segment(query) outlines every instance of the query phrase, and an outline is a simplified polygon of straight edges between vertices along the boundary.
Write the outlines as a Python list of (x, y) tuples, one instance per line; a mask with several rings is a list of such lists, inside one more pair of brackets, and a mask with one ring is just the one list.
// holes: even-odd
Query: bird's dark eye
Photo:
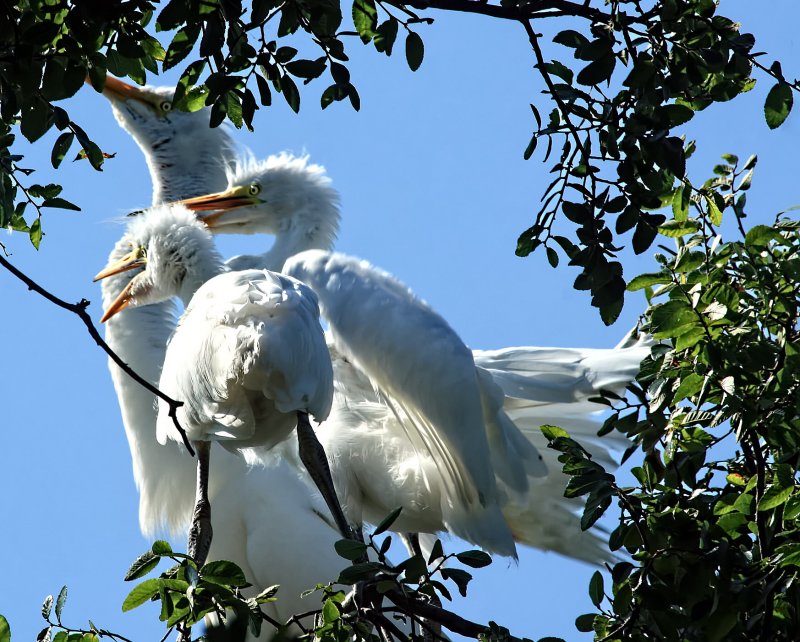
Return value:
[(172, 105), (170, 101), (164, 101), (160, 103), (160, 107), (161, 111), (166, 112), (170, 111), (172, 109)]
[(254, 196), (259, 194), (261, 190), (261, 186), (256, 183), (254, 183), (249, 186), (249, 194)]

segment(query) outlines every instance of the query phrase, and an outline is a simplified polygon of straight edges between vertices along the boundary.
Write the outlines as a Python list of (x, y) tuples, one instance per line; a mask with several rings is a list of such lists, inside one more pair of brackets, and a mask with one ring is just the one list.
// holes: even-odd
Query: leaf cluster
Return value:
[[(658, 340), (631, 390), (634, 400), (618, 401), (602, 432), (616, 430), (628, 435), (633, 444), (626, 456), (639, 449), (644, 462), (632, 470), (637, 484), (623, 487), (599, 474), (595, 487), (586, 486), (588, 457), (561, 435), (547, 433), (572, 476), (570, 487), (597, 493), (598, 488), (617, 501), (621, 510), (620, 522), (610, 535), (610, 548), (631, 557), (611, 568), (612, 586), (606, 595), (601, 576), (594, 578), (589, 592), (599, 612), (579, 617), (578, 628), (604, 640), (791, 640), (800, 626), (800, 543), (800, 489), (797, 472), (800, 461), (800, 223), (785, 218), (744, 231), (745, 197), (755, 159), (748, 160), (740, 170), (737, 157), (726, 155), (710, 180), (697, 189), (690, 185), (689, 211), (677, 208), (678, 217), (659, 228), (662, 235), (675, 239), (677, 250), (657, 256), (661, 270), (634, 278), (628, 289), (645, 291), (650, 302), (642, 329)], [(739, 238), (722, 243), (719, 233), (722, 212), (727, 206), (739, 225)]]
[[(652, 245), (666, 216), (655, 211), (671, 203), (675, 188), (686, 178), (686, 161), (694, 149), (678, 132), (697, 112), (730, 100), (755, 86), (755, 66), (778, 82), (766, 98), (765, 115), (769, 127), (777, 127), (788, 117), (799, 84), (785, 80), (779, 62), (765, 68), (753, 51), (755, 39), (732, 20), (718, 14), (714, 0), (657, 0), (646, 11), (638, 0), (610, 2), (610, 11), (603, 23), (595, 20), (586, 34), (569, 28), (556, 34), (553, 41), (571, 51), (573, 60), (544, 60), (537, 35), (527, 26), (547, 95), (556, 103), (546, 120), (532, 104), (536, 127), (524, 157), (529, 158), (542, 141), (546, 142), (545, 163), (561, 147), (551, 171), (554, 177), (545, 193), (534, 224), (519, 236), (516, 253), (523, 257), (543, 245), (553, 266), (559, 263), (558, 247), (580, 271), (573, 287), (589, 292), (605, 323), (614, 322), (623, 306), (625, 288), (622, 265), (617, 258), (622, 237), (629, 234), (634, 253), (640, 254)], [(553, 223), (560, 214), (575, 226), (575, 240), (552, 234)]]

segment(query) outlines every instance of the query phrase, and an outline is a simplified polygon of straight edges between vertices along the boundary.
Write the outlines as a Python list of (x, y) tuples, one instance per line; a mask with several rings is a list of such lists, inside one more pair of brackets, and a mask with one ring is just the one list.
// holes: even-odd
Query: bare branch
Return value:
[(7, 259), (0, 255), (0, 264), (26, 285), (28, 289), (36, 292), (57, 306), (78, 316), (84, 324), (95, 343), (129, 376), (140, 385), (164, 401), (169, 405), (169, 415), (181, 435), (184, 445), (193, 457), (195, 452), (177, 418), (177, 409), (182, 406), (183, 402), (172, 399), (134, 371), (110, 348), (100, 335), (86, 310), (90, 303), (87, 299), (83, 299), (75, 304), (69, 303), (52, 294), (11, 264)]

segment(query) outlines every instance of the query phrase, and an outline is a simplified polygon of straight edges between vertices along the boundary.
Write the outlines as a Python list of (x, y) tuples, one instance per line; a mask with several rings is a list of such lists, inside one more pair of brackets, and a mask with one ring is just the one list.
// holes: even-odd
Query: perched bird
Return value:
[[(311, 598), (301, 600), (301, 593), (320, 582), (336, 578), (344, 563), (332, 547), (340, 536), (318, 496), (299, 478), (296, 468), (276, 457), (262, 467), (249, 467), (239, 456), (217, 448), (211, 463), (209, 494), (214, 506), (214, 537), (210, 553), (211, 559), (226, 559), (238, 563), (253, 586), (253, 594), (276, 583), (282, 585), (276, 601), (262, 606), (272, 618), (283, 621), (312, 607)], [(104, 91), (121, 126), (133, 136), (146, 158), (153, 184), (153, 204), (201, 194), (226, 186), (225, 166), (234, 160), (234, 145), (225, 127), (210, 129), (208, 109), (190, 113), (171, 111), (172, 88), (133, 87), (109, 76)], [(139, 517), (141, 531), (150, 538), (165, 531), (174, 536), (187, 532), (195, 498), (195, 463), (177, 443), (161, 446), (156, 439), (156, 399), (114, 365), (110, 368), (131, 453), (135, 481), (140, 494)], [(176, 309), (173, 301), (126, 309), (107, 320), (105, 326), (107, 343), (138, 373), (154, 384), (158, 384), (169, 338), (176, 325)], [(107, 308), (129, 284), (135, 272), (127, 271), (102, 280), (103, 305)], [(112, 251), (109, 262), (117, 262), (132, 251), (132, 240), (126, 232)], [(213, 150), (213, 154), (197, 153), (198, 149)], [(314, 549), (313, 557), (300, 553)], [(274, 556), (270, 551), (286, 551)]]
[[(297, 427), (301, 460), (319, 487), (345, 538), (350, 533), (335, 496), (324, 452), (306, 454), (308, 439), (316, 442), (307, 418), (310, 412), (318, 422), (328, 417), (332, 401), (332, 366), (319, 319), (318, 300), (312, 291), (297, 280), (265, 270), (227, 272), (208, 231), (191, 212), (179, 206), (156, 206), (127, 226), (134, 248), (128, 256), (99, 272), (98, 280), (126, 271), (136, 272), (128, 285), (106, 309), (102, 322), (129, 306), (142, 306), (180, 296), (186, 308), (168, 346), (159, 387), (167, 394), (183, 402), (176, 415), (189, 440), (198, 448), (198, 491), (189, 551), (201, 566), (210, 548), (210, 503), (208, 497), (209, 441), (219, 441), (236, 449), (257, 448), (268, 450), (284, 440)], [(161, 399), (157, 432), (159, 443), (184, 439), (167, 415), (169, 410)]]
[[(439, 507), (454, 500), (430, 484), (430, 468), (438, 465), (411, 440), (402, 415), (382, 391), (377, 393), (372, 371), (367, 375), (349, 359), (340, 339), (332, 343), (336, 392), (333, 417), (317, 431), (330, 458), (334, 479), (346, 511), (354, 522), (378, 520), (393, 508), (392, 500), (406, 507), (397, 524), (398, 529), (429, 531), (445, 528)], [(495, 416), (500, 410), (523, 426), (537, 426), (524, 432), (530, 440), (519, 440), (517, 430), (509, 430), (495, 442), (492, 458), (529, 450), (531, 442), (545, 443), (537, 427), (542, 423), (558, 423), (586, 438), (599, 456), (609, 459), (608, 445), (593, 443), (598, 424), (592, 415), (598, 406), (585, 402), (602, 388), (620, 390), (632, 379), (648, 349), (643, 344), (617, 350), (593, 351), (529, 348), (473, 353), (483, 402), (489, 416)], [(182, 201), (187, 207), (203, 213), (203, 219), (217, 233), (265, 233), (277, 235), (274, 245), (266, 254), (235, 257), (237, 267), (266, 267), (279, 270), (287, 259), (309, 248), (329, 250), (338, 229), (339, 213), (327, 182), (320, 174), (319, 180), (297, 183), (279, 193), (292, 198), (276, 198), (270, 185), (271, 164), (249, 160), (230, 172), (228, 190)], [(517, 476), (511, 485), (501, 480), (500, 492), (508, 513), (506, 519), (515, 540), (596, 563), (602, 556), (603, 547), (596, 536), (581, 533), (574, 512), (577, 504), (562, 498), (565, 479), (554, 455), (546, 454), (552, 465), (546, 477), (522, 475), (520, 466), (494, 465), (506, 477)], [(491, 550), (514, 554), (507, 534), (466, 538)], [(354, 294), (348, 299), (356, 316), (370, 302)], [(555, 530), (571, 528), (577, 533), (568, 546)], [(379, 280), (387, 290), (408, 291), (388, 277)], [(367, 334), (376, 323), (366, 317), (354, 322)], [(350, 271), (348, 285), (364, 283)], [(549, 495), (544, 500), (536, 488), (546, 488)], [(343, 277), (335, 273), (330, 278), (338, 284)], [(305, 175), (299, 162), (294, 173)]]

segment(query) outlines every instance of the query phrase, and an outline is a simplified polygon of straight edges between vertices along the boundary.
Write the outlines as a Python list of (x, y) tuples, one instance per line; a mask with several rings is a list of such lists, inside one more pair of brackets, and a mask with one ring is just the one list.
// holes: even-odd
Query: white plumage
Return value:
[[(596, 563), (602, 556), (602, 547), (596, 536), (580, 532), (575, 512), (578, 503), (563, 498), (564, 477), (555, 456), (546, 453), (548, 473), (544, 478), (532, 444), (545, 445), (537, 426), (547, 422), (563, 425), (582, 441), (594, 442), (597, 406), (586, 401), (605, 387), (619, 391), (632, 379), (649, 348), (644, 343), (631, 348), (600, 351), (567, 349), (520, 348), (474, 353), (464, 411), (474, 425), (467, 434), (474, 435), (476, 386), (491, 466), (478, 464), (474, 473), (481, 479), (480, 491), (463, 469), (464, 443), (442, 442), (431, 418), (454, 409), (449, 396), (435, 393), (423, 375), (436, 372), (423, 360), (420, 380), (409, 378), (408, 359), (424, 350), (423, 333), (448, 328), (445, 322), (389, 275), (354, 261), (351, 269), (326, 271), (318, 265), (310, 271), (333, 293), (328, 297), (291, 257), (307, 249), (329, 250), (339, 224), (337, 201), (318, 171), (303, 176), (298, 166), (287, 189), (292, 195), (274, 199), (264, 188), (269, 164), (251, 161), (229, 174), (228, 190), (183, 202), (192, 209), (214, 212), (205, 218), (214, 232), (275, 233), (277, 241), (266, 254), (237, 257), (237, 264), (280, 269), (287, 258), (290, 271), (316, 289), (335, 338), (331, 341), (336, 391), (331, 419), (316, 429), (329, 457), (337, 489), (347, 514), (355, 522), (379, 520), (399, 504), (405, 508), (395, 528), (427, 532), (448, 529), (490, 550), (513, 556), (513, 539)], [(447, 368), (453, 366), (453, 373), (465, 372), (468, 352), (453, 333), (440, 349), (451, 349), (449, 364), (437, 362), (442, 386), (448, 386)], [(485, 521), (465, 519), (459, 508), (471, 504), (473, 492), (485, 492), (490, 505), (499, 501), (506, 521), (484, 510)], [(611, 438), (594, 450), (610, 462), (609, 450), (623, 440)], [(386, 299), (394, 298), (398, 306), (385, 308)], [(563, 529), (562, 537), (551, 535)]]
[[(221, 274), (204, 283), (192, 297), (169, 344), (159, 387), (168, 395), (185, 403), (176, 413), (190, 440), (230, 440), (235, 448), (260, 447), (271, 448), (287, 437), (296, 424), (295, 410), (308, 410), (319, 422), (328, 416), (332, 400), (332, 367), (320, 323), (316, 295), (296, 279), (263, 270), (248, 270)], [(160, 409), (156, 435), (162, 445), (169, 438), (181, 442), (163, 399), (159, 401)]]
[[(238, 456), (216, 448), (211, 464), (210, 497), (214, 505), (214, 537), (209, 559), (228, 559), (238, 564), (254, 586), (245, 593), (254, 595), (272, 584), (281, 584), (278, 600), (261, 606), (269, 616), (281, 621), (314, 607), (314, 597), (301, 599), (301, 593), (321, 581), (335, 578), (343, 565), (332, 544), (341, 537), (331, 523), (324, 503), (300, 478), (295, 468), (275, 457), (264, 466), (250, 467)], [(193, 113), (162, 110), (164, 101), (171, 101), (172, 88), (130, 87), (110, 77), (104, 93), (111, 101), (117, 120), (134, 138), (145, 156), (153, 184), (153, 203), (181, 199), (226, 187), (225, 167), (234, 160), (234, 145), (225, 127), (208, 128), (208, 109)], [(195, 463), (175, 442), (161, 447), (156, 440), (156, 399), (111, 363), (110, 368), (131, 453), (134, 476), (140, 496), (139, 521), (142, 532), (149, 538), (165, 532), (185, 536), (195, 498)], [(158, 384), (168, 339), (175, 326), (175, 304), (171, 301), (124, 310), (106, 322), (106, 338), (110, 346), (137, 372), (153, 384)], [(127, 286), (134, 273), (126, 272), (102, 280), (103, 305), (107, 308)], [(116, 245), (109, 259), (113, 264), (131, 251), (131, 240), (126, 234)], [(313, 556), (300, 554), (306, 550), (316, 550)]]

